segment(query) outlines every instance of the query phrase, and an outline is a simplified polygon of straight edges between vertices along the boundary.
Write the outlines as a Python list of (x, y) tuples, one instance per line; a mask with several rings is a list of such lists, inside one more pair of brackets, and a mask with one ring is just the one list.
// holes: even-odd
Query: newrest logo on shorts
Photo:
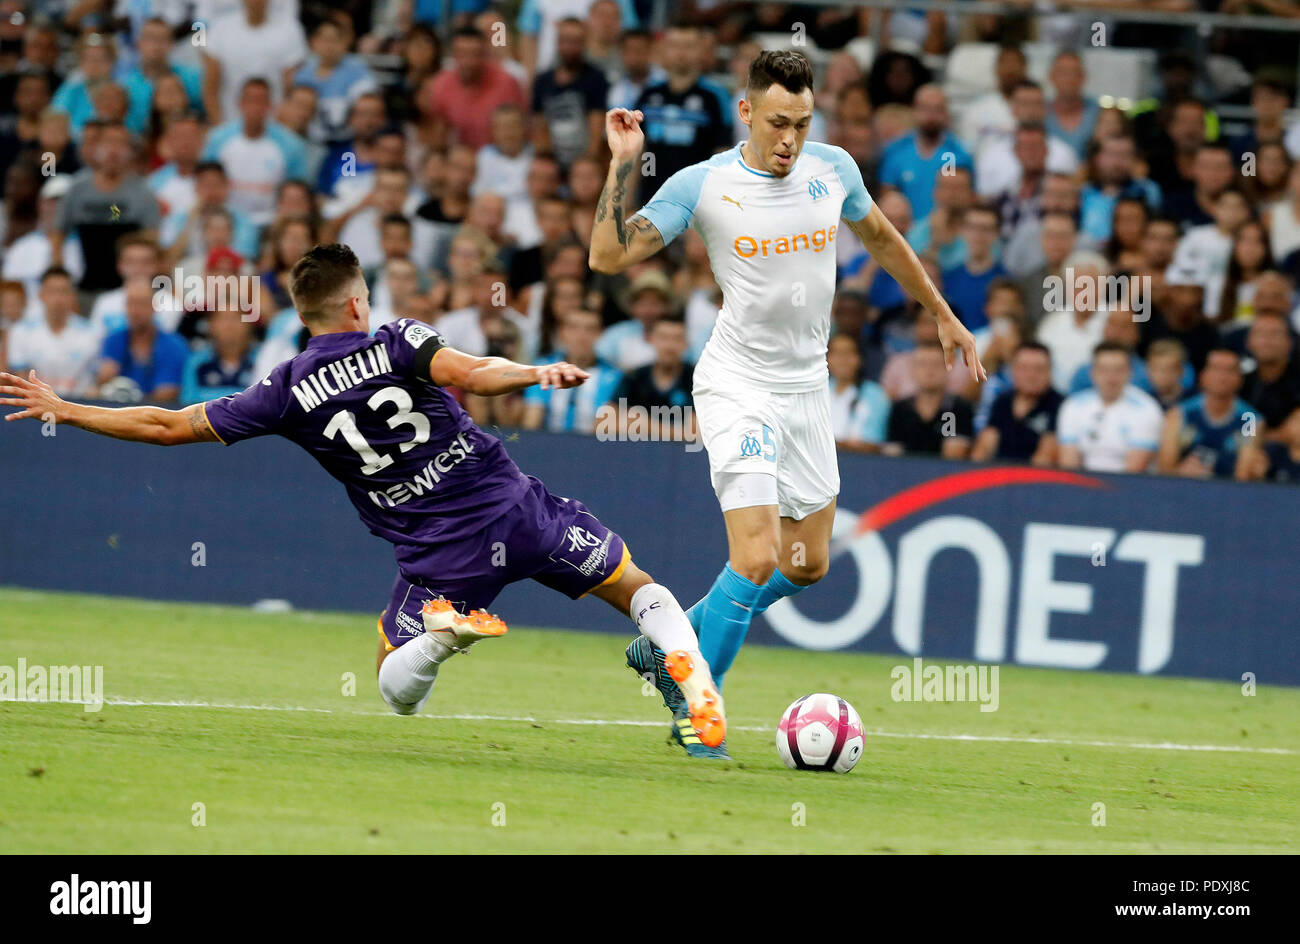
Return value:
[(743, 258), (766, 257), (801, 251), (811, 250), (818, 253), (829, 247), (835, 239), (838, 226), (833, 224), (827, 228), (816, 230), (811, 233), (802, 233), (774, 238), (765, 238), (743, 235), (736, 238), (733, 245), (736, 253)]
[(69, 881), (56, 881), (51, 886), (50, 911), (52, 915), (85, 916), (114, 915), (129, 915), (136, 925), (148, 924), (151, 919), (151, 881), (82, 881), (77, 873), (73, 873)]

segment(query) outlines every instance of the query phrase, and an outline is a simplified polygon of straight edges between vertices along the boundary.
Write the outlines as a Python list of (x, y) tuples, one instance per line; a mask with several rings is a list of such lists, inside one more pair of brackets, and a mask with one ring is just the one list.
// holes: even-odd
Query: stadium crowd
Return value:
[[(1048, 32), (1047, 22), (765, 3), (526, 0), (504, 12), (482, 0), (303, 3), (298, 0), (86, 0), (42, 3), (0, 0), (0, 366), (36, 370), (63, 395), (187, 404), (241, 390), (307, 343), (286, 291), (287, 270), (316, 242), (345, 241), (361, 260), (371, 291), (372, 329), (399, 316), (432, 323), (460, 350), (526, 360), (569, 359), (594, 375), (582, 388), (464, 401), (480, 424), (594, 433), (610, 414), (626, 433), (630, 408), (659, 409), (660, 435), (690, 436), (691, 365), (706, 343), (721, 300), (697, 232), (620, 276), (588, 269), (588, 241), (607, 168), (603, 113), (616, 105), (644, 111), (650, 163), (639, 193), (643, 202), (673, 173), (747, 137), (735, 111), (749, 63), (771, 34), (817, 51), (816, 114), (808, 137), (847, 149), (884, 214), (904, 233), (961, 319), (978, 337), (990, 380), (975, 386), (964, 369), (946, 371), (935, 326), (849, 235), (826, 245), (840, 268), (828, 357), (835, 432), (842, 448), (1113, 471), (1300, 481), (1300, 307), (1300, 122), (1290, 120), (1298, 34), (1215, 34), (1219, 57), (1245, 65), (1234, 89), (1209, 75), (1185, 43), (1192, 30), (1137, 24), (1116, 31), (1115, 41), (1161, 50), (1151, 98), (1126, 103), (1087, 96), (1086, 31), (1050, 24), (1059, 41), (1044, 82), (1032, 80), (1023, 41)], [(941, 65), (961, 42), (998, 42), (982, 92), (954, 102)], [(1224, 0), (1222, 10), (1300, 16), (1292, 3)], [(1249, 121), (1220, 121), (1215, 106), (1249, 104)], [(1160, 9), (1192, 9), (1191, 0), (1158, 0)]]

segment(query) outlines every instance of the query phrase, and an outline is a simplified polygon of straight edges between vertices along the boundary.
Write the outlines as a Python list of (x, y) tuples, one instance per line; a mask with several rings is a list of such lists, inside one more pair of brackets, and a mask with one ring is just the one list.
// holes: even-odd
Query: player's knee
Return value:
[(738, 549), (734, 555), (731, 564), (733, 570), (753, 583), (761, 586), (768, 581), (777, 568), (778, 558), (776, 547), (765, 542), (757, 542)]
[(787, 566), (784, 562), (780, 568), (792, 582), (802, 586), (814, 584), (825, 577), (829, 569), (829, 561), (825, 559), (816, 559), (818, 560), (794, 561)]

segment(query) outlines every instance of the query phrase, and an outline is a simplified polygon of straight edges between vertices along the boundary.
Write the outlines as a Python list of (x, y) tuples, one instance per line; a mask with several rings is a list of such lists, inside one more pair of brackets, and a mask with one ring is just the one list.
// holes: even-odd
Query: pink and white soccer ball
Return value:
[(830, 770), (845, 774), (857, 764), (865, 748), (865, 734), (858, 713), (845, 699), (829, 693), (814, 693), (798, 699), (787, 708), (782, 717), (776, 735), (776, 747), (783, 761), (791, 769), (810, 770)]

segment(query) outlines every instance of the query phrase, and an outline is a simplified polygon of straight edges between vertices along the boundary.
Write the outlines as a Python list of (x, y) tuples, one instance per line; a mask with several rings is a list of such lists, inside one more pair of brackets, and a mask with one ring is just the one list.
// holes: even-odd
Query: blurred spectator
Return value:
[(935, 180), (932, 211), (917, 221), (906, 231), (907, 240), (918, 255), (931, 255), (942, 269), (950, 269), (965, 262), (967, 248), (961, 230), (966, 211), (974, 204), (971, 170), (965, 167), (955, 167), (953, 173), (938, 175)]
[(1258, 410), (1270, 438), (1275, 438), (1283, 422), (1300, 404), (1300, 367), (1295, 356), (1292, 333), (1285, 317), (1259, 311), (1256, 315), (1247, 333), (1246, 348), (1254, 367), (1247, 367), (1240, 396)]
[(1288, 415), (1279, 428), (1277, 438), (1270, 441), (1257, 436), (1244, 438), (1240, 446), (1235, 474), (1237, 479), (1245, 481), (1265, 480), (1290, 483), (1300, 483), (1300, 407)]
[(35, 151), (39, 153), (41, 115), (50, 104), (51, 90), (48, 79), (43, 73), (33, 72), (18, 76), (14, 85), (13, 114), (0, 114), (0, 197), (5, 195), (5, 181), (10, 168), (24, 151)]
[(1045, 118), (1048, 131), (1052, 138), (1068, 144), (1080, 160), (1086, 157), (1088, 143), (1092, 140), (1099, 115), (1097, 103), (1084, 97), (1083, 92), (1086, 80), (1086, 72), (1079, 54), (1071, 50), (1058, 52), (1052, 63), (1048, 78), (1054, 93)]
[(172, 61), (173, 35), (171, 26), (162, 17), (154, 17), (144, 21), (140, 27), (136, 50), (138, 54), (134, 66), (125, 72), (122, 80), (125, 87), (129, 90), (142, 86), (148, 91), (147, 98), (152, 100), (159, 81), (173, 76), (180, 82), (185, 94), (187, 109), (202, 109), (203, 102), (202, 72), (194, 64)]
[(526, 429), (545, 429), (555, 432), (574, 432), (589, 433), (594, 432), (598, 410), (612, 399), (622, 379), (622, 373), (596, 355), (595, 345), (601, 331), (601, 317), (594, 312), (579, 310), (565, 315), (559, 326), (559, 353), (542, 359), (540, 363), (555, 363), (563, 359), (588, 372), (591, 377), (579, 387), (567, 389), (542, 389), (538, 386), (529, 387), (525, 392), (525, 410), (523, 424)]
[[(341, 181), (372, 173), (378, 156), (376, 146), (378, 136), (387, 125), (387, 112), (382, 95), (375, 92), (362, 92), (352, 103), (347, 116), (347, 133), (344, 139), (330, 145), (315, 178), (316, 188), (323, 196), (334, 197)], [(433, 123), (424, 123), (431, 128)]]
[[(363, 268), (378, 266), (384, 261), (383, 238), (383, 221), (392, 216), (406, 216), (408, 206), (412, 205), (411, 174), (404, 166), (380, 167), (375, 173), (372, 191), (361, 200), (327, 221), (323, 235), (324, 240), (343, 242), (352, 248)], [(428, 266), (433, 257), (436, 243), (436, 231), (427, 221), (418, 219), (413, 222), (411, 259), (421, 267)]]
[(1152, 210), (1143, 199), (1132, 197), (1123, 197), (1116, 202), (1113, 216), (1111, 236), (1104, 249), (1104, 254), (1115, 271), (1128, 272), (1140, 267), (1143, 261), (1142, 240)]
[(911, 453), (938, 455), (948, 459), (962, 459), (969, 453), (973, 431), (971, 406), (967, 401), (948, 392), (946, 388), (948, 377), (943, 350), (940, 343), (927, 341), (918, 345), (911, 359), (912, 380), (916, 393), (893, 403), (889, 416), (885, 450), (888, 454)]
[(203, 82), (205, 108), (209, 120), (215, 124), (234, 118), (238, 110), (238, 98), (248, 80), (257, 77), (266, 81), (272, 104), (281, 100), (284, 90), (293, 84), (293, 75), (309, 54), (305, 33), (296, 16), (276, 15), (270, 9), (270, 0), (242, 0), (242, 8), (213, 17), (207, 25), (207, 45), (203, 52), (204, 75)]
[(104, 387), (120, 377), (134, 384), (133, 392), (138, 392), (138, 396), (112, 396), (113, 399), (141, 399), (158, 404), (169, 404), (178, 402), (184, 369), (189, 353), (185, 341), (178, 335), (159, 331), (154, 319), (153, 299), (154, 291), (147, 280), (136, 278), (125, 284), (126, 325), (105, 337), (96, 381), (102, 393), (111, 393)]
[(723, 103), (702, 83), (699, 59), (700, 33), (694, 28), (675, 27), (667, 31), (661, 44), (661, 62), (667, 73), (667, 81), (647, 86), (634, 107), (643, 112), (647, 152), (653, 156), (652, 172), (642, 175), (640, 194), (641, 203), (647, 203), (663, 182), (680, 170), (707, 159), (714, 153), (731, 145), (732, 139)]
[(157, 201), (141, 177), (131, 169), (132, 143), (129, 131), (122, 124), (107, 124), (102, 127), (90, 154), (91, 174), (77, 177), (59, 205), (55, 231), (50, 234), (53, 263), (61, 265), (63, 244), (67, 236), (76, 235), (85, 261), (85, 272), (78, 286), (84, 292), (96, 292), (116, 287), (121, 282), (114, 265), (116, 240), (126, 233), (141, 230), (155, 234), (161, 221)]
[(657, 352), (651, 341), (653, 327), (658, 320), (674, 312), (675, 303), (668, 278), (656, 270), (650, 270), (635, 279), (628, 290), (622, 304), (632, 317), (605, 329), (596, 346), (597, 356), (625, 373), (654, 362)]
[(1024, 342), (1017, 347), (1010, 361), (1011, 384), (992, 401), (987, 422), (976, 438), (970, 457), (977, 462), (995, 459), (1028, 462), (1040, 466), (1050, 466), (1056, 463), (1056, 420), (1063, 398), (1051, 385), (1051, 355), (1046, 347), (1036, 342)]
[[(141, 278), (152, 284), (154, 278), (162, 273), (162, 254), (155, 239), (145, 234), (133, 233), (120, 238), (116, 248), (117, 272), (124, 285), (99, 294), (90, 312), (89, 319), (92, 326), (103, 337), (126, 326), (126, 301), (125, 282)], [(160, 309), (155, 305), (155, 314), (160, 326), (167, 330), (174, 330), (180, 316), (180, 308), (169, 299), (168, 303)]]
[(230, 183), (223, 165), (216, 161), (204, 161), (196, 165), (194, 172), (194, 203), (186, 210), (173, 209), (162, 222), (159, 242), (167, 250), (171, 262), (187, 257), (205, 258), (211, 247), (205, 243), (205, 221), (214, 211), (223, 214), (229, 221), (230, 231), (227, 244), (242, 255), (249, 256), (256, 254), (258, 243), (258, 228), (246, 214), (230, 207)]
[(471, 26), (455, 31), (451, 47), (452, 66), (443, 70), (431, 79), (421, 101), (423, 113), (430, 122), (429, 142), (437, 147), (447, 143), (457, 143), (477, 150), (490, 142), (492, 117), (499, 106), (509, 104), (524, 108), (527, 104), (521, 84), (488, 55), (488, 38)]
[(305, 179), (308, 174), (305, 142), (292, 132), (270, 119), (272, 101), (269, 83), (256, 77), (246, 81), (238, 97), (238, 116), (211, 131), (203, 151), (203, 160), (221, 162), (231, 186), (229, 207), (247, 216), (256, 226), (263, 226), (273, 218), (277, 188), (287, 178)]
[[(994, 89), (975, 98), (966, 106), (960, 126), (960, 135), (979, 165), (985, 155), (995, 144), (1009, 142), (1020, 119), (1016, 117), (1012, 103), (1013, 96), (1021, 83), (1027, 80), (1027, 62), (1023, 51), (1016, 44), (1006, 44), (999, 49), (994, 65)], [(990, 192), (983, 189), (981, 178), (981, 196)]]
[(1163, 211), (1180, 222), (1184, 229), (1213, 223), (1216, 215), (1215, 210), (1219, 196), (1232, 185), (1237, 176), (1233, 155), (1227, 146), (1215, 143), (1200, 143), (1188, 161), (1191, 177), (1178, 189), (1165, 190)]
[(253, 323), (244, 319), (238, 310), (227, 308), (212, 312), (209, 318), (210, 346), (198, 349), (188, 356), (183, 373), (180, 402), (187, 405), (238, 393), (256, 380), (254, 369), (254, 344)]
[(1287, 181), (1286, 197), (1268, 207), (1268, 218), (1272, 248), (1278, 260), (1282, 261), (1300, 249), (1300, 160), (1291, 166)]
[[(604, 147), (604, 117), (609, 85), (603, 73), (585, 60), (587, 27), (582, 20), (568, 18), (560, 21), (556, 29), (556, 61), (554, 67), (537, 74), (532, 91), (532, 109), (535, 114), (533, 142), (538, 151), (553, 153), (561, 166), (566, 168), (581, 155), (599, 155)], [(647, 129), (647, 144), (651, 140)]]
[[(1002, 258), (1003, 264), (1011, 274), (1026, 284), (1030, 282), (1037, 284), (1042, 278), (1034, 278), (1035, 270), (1057, 268), (1076, 246), (1078, 227), (1079, 193), (1077, 185), (1069, 176), (1049, 173), (1044, 177), (1035, 212), (1020, 215), (1006, 235)], [(1058, 228), (1054, 248), (1048, 248), (1044, 231), (1044, 219), (1051, 214), (1061, 214), (1067, 218), (1069, 227), (1068, 250), (1063, 241), (1063, 231)], [(1025, 294), (1026, 302), (1029, 305), (1030, 294)]]
[(1217, 304), (1212, 318), (1222, 327), (1229, 327), (1236, 323), (1248, 323), (1254, 314), (1254, 298), (1259, 277), (1274, 268), (1274, 261), (1268, 238), (1267, 228), (1258, 220), (1247, 220), (1236, 229), (1226, 269), (1226, 275), (1210, 283), (1209, 288), (1211, 302)]
[(373, 293), (370, 311), (369, 329), (372, 334), (381, 326), (404, 316), (419, 288), (419, 277), (417, 268), (408, 258), (394, 257), (387, 260), (383, 268), (383, 280), (386, 297), (382, 302), (376, 301)]
[(1204, 312), (1204, 290), (1199, 272), (1173, 264), (1166, 273), (1163, 300), (1161, 306), (1152, 311), (1148, 320), (1141, 322), (1139, 351), (1145, 352), (1154, 340), (1164, 337), (1173, 337), (1180, 341), (1186, 350), (1191, 367), (1199, 373), (1209, 350), (1219, 345), (1219, 333), (1216, 327), (1206, 319)]
[(629, 419), (627, 409), (634, 408), (645, 411), (648, 422), (645, 431), (652, 440), (677, 440), (694, 438), (695, 429), (693, 413), (693, 367), (684, 360), (687, 349), (687, 328), (680, 315), (670, 314), (656, 320), (650, 330), (649, 341), (655, 353), (652, 361), (623, 374), (621, 381), (612, 399), (620, 411), (620, 430), (626, 430)]
[(1154, 342), (1150, 347), (1144, 362), (1135, 362), (1144, 364), (1144, 381), (1138, 385), (1154, 397), (1162, 409), (1168, 410), (1187, 397), (1195, 380), (1195, 374), (1187, 360), (1185, 350), (1180, 342), (1171, 338), (1165, 338)]
[(1045, 301), (1049, 280), (1059, 279), (1064, 281), (1066, 263), (1075, 250), (1077, 242), (1077, 232), (1074, 217), (1069, 213), (1054, 211), (1045, 214), (1038, 229), (1040, 241), (1039, 253), (1042, 263), (1022, 275), (1017, 283), (1025, 305), (1026, 315), (1025, 328), (1031, 333), (1036, 333), (1046, 314)]
[(311, 54), (297, 71), (292, 84), (313, 89), (317, 97), (317, 108), (310, 125), (309, 136), (319, 142), (332, 144), (350, 138), (346, 120), (353, 104), (361, 94), (378, 90), (378, 83), (363, 59), (348, 52), (352, 32), (346, 15), (340, 11), (318, 22), (311, 34), (310, 43)]
[(607, 101), (607, 108), (634, 108), (642, 93), (648, 86), (666, 81), (667, 75), (662, 66), (654, 61), (654, 36), (650, 31), (643, 29), (625, 29), (622, 34), (618, 46), (621, 65), (618, 76), (611, 79)]
[(197, 201), (195, 175), (204, 143), (205, 129), (197, 114), (190, 112), (178, 112), (170, 115), (164, 123), (159, 152), (166, 162), (147, 177), (146, 182), (158, 201), (161, 214), (164, 219), (170, 215), (187, 213)]
[(438, 320), (437, 327), (451, 347), (475, 356), (486, 356), (488, 349), (488, 336), (493, 333), (496, 323), (503, 320), (512, 322), (520, 331), (525, 358), (530, 357), (533, 349), (532, 330), (527, 319), (508, 305), (504, 272), (498, 263), (487, 263), (474, 278), (475, 296), (470, 306), (448, 312)]
[(534, 157), (534, 150), (527, 138), (526, 117), (522, 109), (514, 105), (501, 105), (494, 111), (491, 121), (491, 143), (483, 147), (478, 154), (474, 179), (469, 191), (471, 195), (489, 192), (499, 194), (506, 202), (505, 229), (522, 245), (534, 245), (540, 240), (532, 202), (528, 190), (528, 176)]
[(915, 129), (887, 146), (882, 155), (879, 174), (881, 185), (899, 188), (907, 198), (915, 216), (927, 216), (932, 208), (934, 183), (937, 175), (947, 168), (962, 166), (973, 169), (973, 161), (963, 145), (949, 130), (949, 111), (944, 93), (938, 85), (924, 85), (916, 91), (913, 106), (916, 122)]
[[(288, 276), (294, 264), (317, 243), (315, 226), (309, 219), (295, 216), (280, 216), (270, 230), (268, 236), (269, 266), (260, 273), (261, 284), (270, 295), (276, 310), (292, 307), (292, 300), (288, 291)], [(376, 291), (371, 284), (372, 294)], [(372, 297), (372, 307), (375, 301)]]
[(1254, 434), (1255, 415), (1247, 404), (1236, 396), (1242, 381), (1239, 354), (1221, 347), (1210, 352), (1199, 379), (1200, 393), (1168, 411), (1165, 417), (1157, 463), (1157, 472), (1195, 478), (1232, 477), (1236, 469), (1239, 449), (1244, 436)]
[(995, 250), (999, 228), (999, 218), (997, 210), (989, 206), (975, 205), (966, 210), (961, 229), (967, 249), (964, 262), (943, 272), (943, 283), (945, 296), (964, 325), (973, 332), (988, 326), (983, 309), (989, 286), (995, 279), (1006, 277), (1008, 273), (996, 259)]
[(1132, 196), (1143, 200), (1152, 208), (1160, 206), (1161, 190), (1153, 181), (1135, 176), (1138, 168), (1134, 140), (1128, 136), (1115, 136), (1101, 142), (1088, 170), (1088, 177), (1080, 191), (1080, 231), (1094, 247), (1103, 246), (1110, 239), (1115, 204), (1122, 197)]
[(861, 379), (862, 359), (855, 335), (839, 333), (830, 338), (827, 356), (829, 375), (832, 430), (838, 447), (867, 453), (879, 451), (886, 438), (891, 406), (889, 398), (879, 383)]
[(1147, 469), (1158, 447), (1163, 419), (1161, 409), (1151, 397), (1130, 383), (1131, 374), (1129, 353), (1118, 343), (1101, 342), (1092, 355), (1092, 388), (1068, 396), (1062, 404), (1058, 415), (1059, 463), (1064, 468), (1103, 472), (1141, 472)]
[(6, 356), (9, 368), (14, 373), (22, 374), (32, 369), (61, 396), (85, 396), (93, 390), (101, 337), (76, 310), (77, 298), (71, 277), (66, 270), (56, 267), (47, 270), (40, 281), (39, 314), (33, 318), (24, 318), (8, 331)]
[[(1101, 340), (1122, 347), (1130, 354), (1130, 383), (1149, 393), (1154, 393), (1148, 382), (1145, 363), (1136, 351), (1140, 336), (1137, 324), (1134, 320), (1133, 313), (1128, 306), (1121, 306), (1107, 312), (1103, 324)], [(1080, 365), (1065, 392), (1071, 394), (1092, 388), (1092, 368), (1089, 362)], [(1166, 343), (1177, 345), (1181, 353), (1181, 345), (1176, 341), (1166, 339)]]
[[(1023, 79), (1014, 88), (1010, 99), (1014, 123), (1007, 132), (987, 141), (976, 156), (976, 176), (979, 196), (987, 198), (999, 198), (1018, 191), (1024, 194), (1037, 192), (1046, 173), (1074, 175), (1079, 168), (1080, 160), (1071, 147), (1056, 137), (1050, 137), (1044, 121), (1046, 106), (1041, 87), (1031, 80)], [(1030, 134), (1027, 140), (1021, 141), (1027, 130)]]
[[(551, 68), (562, 53), (559, 48), (562, 43), (561, 25), (566, 19), (575, 18), (581, 22), (588, 16), (596, 0), (523, 0), (518, 15), (517, 28), (522, 35), (521, 58), (530, 76), (535, 76)], [(632, 0), (617, 0), (622, 29), (632, 29), (641, 25)]]
[[(1154, 141), (1144, 145), (1143, 150), (1148, 156), (1149, 176), (1160, 188), (1167, 198), (1175, 194), (1185, 194), (1195, 186), (1195, 165), (1199, 149), (1206, 144), (1206, 111), (1204, 103), (1191, 97), (1174, 100), (1168, 107), (1165, 119)], [(1192, 208), (1184, 198), (1183, 203), (1189, 213)]]
[[(102, 90), (115, 84), (113, 76), (117, 55), (117, 43), (111, 35), (89, 31), (81, 37), (77, 46), (77, 70), (55, 91), (50, 107), (68, 115), (73, 140), (81, 140), (86, 124), (93, 119), (108, 120), (110, 116), (101, 114), (96, 98)], [(143, 76), (137, 76), (120, 87), (126, 98), (125, 113), (114, 116), (115, 120), (123, 124), (134, 134), (142, 134), (147, 128), (152, 90)]]
[(1250, 102), (1253, 120), (1247, 131), (1230, 139), (1229, 143), (1238, 162), (1247, 154), (1257, 154), (1262, 145), (1270, 143), (1282, 143), (1287, 130), (1284, 122), (1286, 109), (1290, 106), (1294, 81), (1288, 83), (1279, 70), (1260, 70), (1252, 81)]
[(1052, 286), (1044, 286), (1044, 297), (1060, 307), (1048, 309), (1044, 304), (1044, 313), (1035, 335), (1051, 352), (1054, 388), (1068, 391), (1079, 367), (1093, 361), (1092, 352), (1101, 339), (1108, 314), (1099, 295), (1109, 273), (1105, 259), (1098, 253), (1082, 250), (1074, 253), (1066, 259), (1064, 268), (1066, 277), (1060, 281), (1064, 291), (1048, 291)]

